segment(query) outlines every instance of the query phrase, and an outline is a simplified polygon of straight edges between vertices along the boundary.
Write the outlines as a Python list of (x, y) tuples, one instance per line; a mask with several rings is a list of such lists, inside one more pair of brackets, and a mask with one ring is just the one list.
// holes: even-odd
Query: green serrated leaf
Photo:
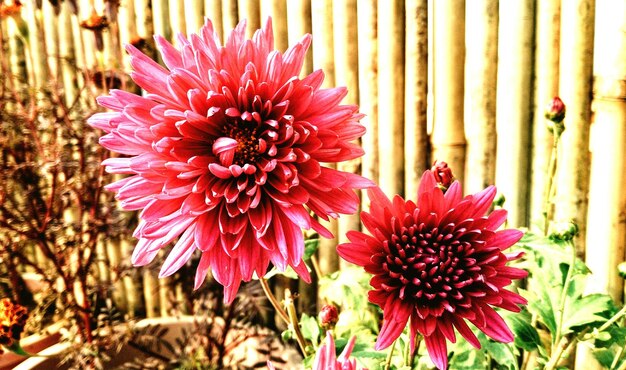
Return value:
[(600, 314), (610, 312), (614, 306), (611, 297), (606, 294), (591, 294), (574, 301), (566, 305), (564, 314), (565, 318), (563, 326), (563, 334), (574, 331), (575, 327), (596, 323), (605, 322), (607, 319)]
[(319, 344), (319, 339), (321, 332), (320, 328), (316, 319), (313, 317), (303, 313), (300, 320), (300, 325), (302, 334), (304, 338), (309, 340), (316, 348)]
[(615, 355), (616, 354), (612, 351), (608, 349), (599, 349), (601, 350), (597, 350), (593, 351), (593, 355), (604, 368), (611, 368)]

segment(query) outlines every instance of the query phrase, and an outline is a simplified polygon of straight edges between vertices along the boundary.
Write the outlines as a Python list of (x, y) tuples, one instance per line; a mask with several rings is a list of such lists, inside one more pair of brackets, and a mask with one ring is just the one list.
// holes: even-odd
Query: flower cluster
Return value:
[[(505, 221), (507, 212), (500, 208), (487, 215), (496, 194), (494, 186), (463, 198), (460, 185), (445, 162), (437, 162), (422, 176), (416, 202), (396, 196), (392, 201), (368, 179), (323, 165), (359, 158), (364, 152), (354, 141), (364, 134), (357, 106), (339, 104), (346, 94), (346, 88), (322, 89), (323, 73), (319, 70), (303, 78), (298, 77), (311, 40), (308, 34), (283, 54), (273, 49), (273, 33), (270, 19), (249, 41), (245, 37), (245, 21), (237, 25), (222, 46), (208, 19), (198, 34), (178, 38), (178, 49), (158, 35), (155, 39), (167, 69), (154, 62), (132, 45), (126, 46), (134, 70), (130, 76), (148, 94), (141, 96), (117, 90), (97, 101), (111, 112), (95, 114), (88, 122), (106, 133), (99, 142), (108, 149), (121, 155), (104, 160), (107, 172), (131, 175), (108, 186), (127, 210), (141, 210), (140, 222), (133, 235), (139, 239), (132, 256), (133, 265), (148, 265), (162, 248), (177, 240), (162, 266), (160, 276), (169, 276), (182, 267), (197, 252), (201, 253), (194, 285), (200, 287), (210, 269), (225, 289), (225, 302), (233, 300), (241, 282), (265, 275), (270, 262), (281, 271), (290, 266), (307, 282), (310, 276), (303, 261), (304, 245), (302, 229), (313, 229), (325, 238), (333, 236), (316, 218), (327, 220), (358, 211), (359, 199), (353, 190), (367, 188), (371, 203), (370, 211), (361, 213), (362, 222), (371, 235), (356, 231), (347, 232), (350, 242), (338, 245), (338, 255), (372, 273), (369, 301), (383, 308), (383, 325), (376, 344), (378, 350), (388, 347), (409, 323), (413, 352), (417, 334), (422, 335), (433, 362), (441, 369), (447, 368), (447, 340), (454, 342), (456, 330), (476, 348), (481, 346), (466, 320), (495, 340), (510, 343), (514, 336), (494, 307), (516, 312), (527, 300), (505, 288), (514, 280), (526, 277), (526, 272), (506, 264), (522, 256), (503, 252), (522, 237), (520, 230), (497, 230)], [(314, 369), (356, 369), (356, 361), (348, 359), (355, 342), (354, 337), (337, 359), (331, 333), (316, 355)], [(323, 325), (331, 327), (338, 320), (336, 307), (328, 307), (320, 316)]]
[(480, 348), (480, 343), (468, 325), (466, 320), (495, 340), (503, 342), (513, 342), (513, 335), (505, 322), (492, 306), (516, 312), (521, 311), (518, 305), (527, 303), (525, 299), (517, 294), (505, 289), (512, 281), (527, 276), (526, 271), (506, 266), (507, 262), (520, 258), (522, 253), (508, 254), (503, 252), (520, 239), (523, 232), (516, 230), (496, 230), (505, 222), (507, 211), (499, 209), (486, 216), (496, 193), (495, 187), (490, 187), (476, 194), (462, 197), (460, 183), (453, 182), (445, 193), (441, 190), (433, 172), (425, 171), (420, 182), (416, 203), (397, 196), (391, 202), (379, 188), (367, 190), (371, 204), (370, 211), (361, 213), (361, 220), (371, 235), (355, 231), (347, 232), (350, 242), (337, 246), (340, 256), (350, 262), (360, 266), (373, 276), (370, 283), (374, 289), (369, 292), (369, 301), (383, 308), (384, 321), (375, 348), (383, 349), (394, 343), (409, 322), (411, 338), (411, 350), (414, 351), (416, 334), (422, 335), (431, 358), (439, 369), (447, 369), (447, 341), (456, 342), (455, 329), (474, 347)]
[(13, 303), (9, 298), (4, 298), (0, 300), (0, 354), (3, 353), (2, 347), (12, 349), (19, 345), (19, 341), (28, 317), (28, 312), (26, 308), (20, 305)]

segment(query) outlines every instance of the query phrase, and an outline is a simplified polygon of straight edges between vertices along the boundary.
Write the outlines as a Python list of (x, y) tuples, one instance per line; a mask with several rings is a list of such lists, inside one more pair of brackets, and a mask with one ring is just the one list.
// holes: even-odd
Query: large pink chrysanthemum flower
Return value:
[(338, 246), (339, 255), (348, 261), (361, 266), (373, 276), (370, 283), (374, 289), (369, 292), (369, 300), (383, 309), (383, 324), (376, 343), (376, 349), (386, 348), (400, 335), (410, 320), (411, 350), (414, 351), (416, 333), (423, 335), (430, 357), (439, 369), (447, 369), (447, 348), (446, 339), (455, 342), (455, 329), (477, 349), (481, 345), (465, 320), (469, 321), (480, 330), (497, 341), (509, 342), (513, 340), (512, 332), (492, 306), (516, 312), (520, 311), (518, 304), (525, 304), (526, 300), (519, 295), (505, 289), (513, 280), (525, 277), (528, 273), (523, 270), (506, 266), (507, 262), (521, 257), (521, 253), (509, 254), (502, 253), (521, 238), (522, 232), (515, 230), (495, 231), (505, 222), (507, 211), (499, 209), (486, 216), (496, 193), (495, 187), (491, 186), (476, 194), (462, 197), (460, 183), (454, 182), (445, 193), (439, 187), (432, 172), (427, 170), (422, 177), (418, 192), (417, 204), (397, 196), (391, 202), (379, 188), (367, 190), (371, 203), (370, 212), (361, 212), (362, 223), (373, 236), (351, 230), (347, 235), (350, 242)]
[(263, 277), (270, 262), (282, 271), (289, 265), (306, 280), (310, 278), (302, 259), (304, 248), (302, 229), (314, 229), (325, 237), (333, 236), (309, 212), (326, 220), (357, 211), (359, 200), (353, 189), (373, 186), (370, 181), (356, 175), (335, 170), (320, 164), (350, 160), (362, 156), (363, 150), (352, 141), (364, 135), (357, 106), (339, 104), (348, 91), (344, 88), (321, 89), (324, 73), (319, 70), (302, 79), (297, 78), (312, 38), (308, 34), (283, 54), (274, 50), (271, 20), (249, 40), (245, 40), (245, 20), (235, 27), (223, 47), (208, 19), (198, 35), (192, 34), (189, 39), (179, 36), (177, 49), (160, 36), (155, 38), (167, 70), (130, 45), (126, 46), (133, 68), (132, 79), (148, 93), (144, 97), (118, 90), (98, 99), (99, 104), (113, 111), (94, 115), (88, 123), (107, 132), (99, 141), (107, 149), (125, 155), (103, 161), (109, 173), (132, 175), (107, 186), (128, 210), (141, 210), (140, 222), (133, 235), (139, 239), (132, 256), (133, 265), (149, 264), (161, 248), (178, 238), (161, 268), (160, 276), (171, 275), (187, 262), (197, 249), (202, 253), (195, 280), (196, 289), (203, 282), (209, 269), (225, 288), (225, 301), (232, 301), (242, 280), (249, 281), (254, 273)]

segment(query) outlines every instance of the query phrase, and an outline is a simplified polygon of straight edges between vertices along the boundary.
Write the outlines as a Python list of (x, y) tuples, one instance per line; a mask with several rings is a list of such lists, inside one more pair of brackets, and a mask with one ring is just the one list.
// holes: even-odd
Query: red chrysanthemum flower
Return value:
[(480, 343), (467, 324), (465, 319), (496, 341), (509, 342), (513, 340), (512, 332), (492, 306), (516, 312), (520, 311), (518, 304), (525, 304), (526, 300), (519, 295), (505, 289), (512, 281), (527, 276), (527, 271), (506, 266), (507, 262), (521, 257), (521, 253), (509, 254), (502, 253), (521, 238), (523, 232), (516, 230), (495, 231), (505, 222), (507, 211), (499, 209), (486, 216), (496, 193), (495, 187), (490, 187), (474, 195), (462, 197), (460, 184), (455, 181), (444, 194), (431, 171), (426, 171), (422, 177), (418, 192), (417, 204), (397, 196), (391, 202), (379, 188), (367, 190), (371, 203), (370, 212), (361, 212), (362, 223), (373, 236), (351, 230), (347, 235), (351, 243), (345, 243), (338, 246), (339, 255), (350, 262), (364, 267), (365, 271), (374, 275), (370, 282), (374, 289), (369, 292), (369, 300), (383, 309), (383, 324), (376, 343), (376, 349), (386, 348), (401, 334), (410, 318), (411, 350), (414, 350), (416, 333), (423, 335), (430, 357), (439, 369), (447, 369), (447, 348), (446, 339), (455, 342), (455, 329), (476, 348), (480, 348)]
[(242, 280), (249, 281), (254, 273), (263, 277), (271, 261), (280, 271), (291, 265), (307, 282), (310, 276), (302, 259), (304, 248), (302, 229), (313, 229), (325, 237), (333, 236), (310, 213), (326, 220), (357, 211), (359, 200), (353, 189), (372, 186), (372, 182), (354, 174), (334, 170), (321, 164), (350, 160), (362, 156), (363, 150), (352, 141), (364, 135), (357, 106), (339, 104), (348, 91), (344, 88), (321, 89), (324, 73), (319, 70), (302, 79), (298, 78), (311, 39), (308, 34), (283, 54), (274, 50), (271, 20), (249, 40), (245, 40), (245, 21), (236, 26), (223, 47), (208, 19), (198, 35), (192, 34), (189, 39), (179, 36), (177, 49), (160, 36), (155, 38), (167, 70), (130, 45), (126, 46), (134, 70), (130, 77), (148, 93), (144, 97), (115, 89), (97, 101), (114, 112), (95, 114), (88, 123), (108, 133), (99, 140), (103, 147), (126, 156), (107, 159), (103, 162), (108, 172), (132, 175), (109, 185), (126, 210), (141, 210), (140, 223), (134, 233), (139, 240), (132, 257), (133, 265), (149, 264), (161, 248), (178, 238), (163, 265), (159, 276), (170, 276), (189, 260), (196, 249), (202, 253), (195, 280), (196, 289), (204, 281), (209, 267), (225, 289), (225, 301), (232, 301)]

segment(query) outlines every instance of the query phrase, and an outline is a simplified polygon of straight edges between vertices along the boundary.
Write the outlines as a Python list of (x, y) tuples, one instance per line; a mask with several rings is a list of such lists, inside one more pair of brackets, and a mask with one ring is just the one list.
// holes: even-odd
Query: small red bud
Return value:
[(432, 166), (431, 170), (436, 180), (439, 185), (444, 191), (447, 190), (454, 180), (454, 176), (452, 172), (451, 168), (449, 168), (447, 163), (442, 161), (435, 161)]
[(563, 121), (566, 113), (566, 107), (562, 100), (558, 97), (554, 97), (546, 107), (545, 117), (552, 122), (559, 123)]
[(321, 323), (322, 327), (333, 327), (337, 323), (338, 319), (338, 312), (337, 308), (333, 305), (327, 304), (322, 307), (318, 316)]

